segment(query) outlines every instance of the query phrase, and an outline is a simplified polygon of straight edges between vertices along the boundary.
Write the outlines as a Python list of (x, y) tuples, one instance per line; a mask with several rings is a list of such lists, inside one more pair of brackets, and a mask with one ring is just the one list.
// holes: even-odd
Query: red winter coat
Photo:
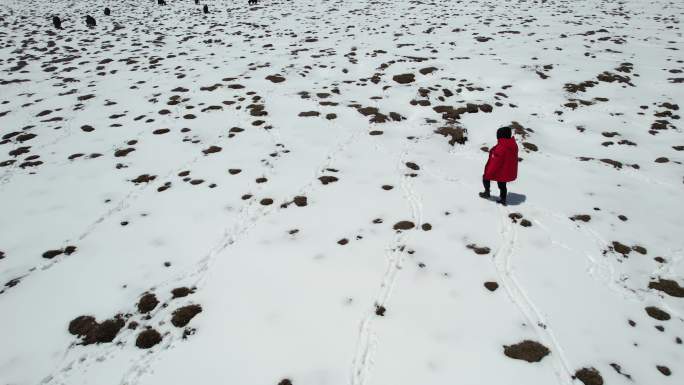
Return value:
[(518, 148), (514, 138), (499, 138), (497, 144), (489, 152), (489, 158), (486, 164), (483, 177), (487, 180), (502, 182), (509, 182), (517, 179), (518, 159)]

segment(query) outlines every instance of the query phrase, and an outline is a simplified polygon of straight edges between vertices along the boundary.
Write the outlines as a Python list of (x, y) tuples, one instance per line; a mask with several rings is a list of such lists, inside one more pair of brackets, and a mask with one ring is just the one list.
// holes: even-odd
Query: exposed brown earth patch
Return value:
[(524, 360), (528, 362), (540, 362), (544, 357), (550, 353), (549, 349), (535, 341), (525, 340), (521, 342), (510, 346), (506, 345), (504, 347), (504, 354), (508, 357), (515, 359)]
[(195, 305), (190, 305), (179, 308), (172, 313), (172, 317), (171, 321), (174, 326), (179, 327), (183, 327), (187, 325), (190, 321), (193, 318), (202, 311), (202, 307), (199, 305), (193, 304)]

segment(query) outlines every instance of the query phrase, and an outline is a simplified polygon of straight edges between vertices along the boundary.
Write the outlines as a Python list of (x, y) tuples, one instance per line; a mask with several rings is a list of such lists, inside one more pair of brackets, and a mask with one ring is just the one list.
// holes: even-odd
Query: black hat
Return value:
[(507, 126), (502, 126), (504, 127), (500, 127), (497, 131), (497, 139), (504, 138), (511, 138), (512, 136), (512, 131), (511, 127)]

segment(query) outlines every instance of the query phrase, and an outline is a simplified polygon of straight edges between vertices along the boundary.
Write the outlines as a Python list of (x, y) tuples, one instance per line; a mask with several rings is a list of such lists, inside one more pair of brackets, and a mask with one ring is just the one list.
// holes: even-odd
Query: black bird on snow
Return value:
[(195, 0), (194, 3), (195, 1), (195, 5), (199, 5), (199, 0)]
[(107, 7), (105, 7), (104, 12), (105, 15), (107, 16), (111, 15), (109, 14), (111, 13), (109, 8)]
[(158, 5), (166, 5), (166, 1), (164, 0), (157, 0)]
[(203, 7), (203, 13), (205, 14), (209, 13), (208, 5), (205, 4)]
[(57, 29), (62, 29), (61, 22), (60, 18), (57, 16), (53, 16), (52, 19), (53, 26)]
[(88, 15), (86, 17), (86, 24), (88, 27), (92, 27), (96, 26), (96, 21), (92, 16)]

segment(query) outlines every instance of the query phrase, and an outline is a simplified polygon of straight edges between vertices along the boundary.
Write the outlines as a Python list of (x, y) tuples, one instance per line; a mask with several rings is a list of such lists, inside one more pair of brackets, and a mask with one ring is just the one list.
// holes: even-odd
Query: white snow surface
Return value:
[[(581, 368), (597, 370), (605, 384), (684, 384), (684, 264), (684, 141), (681, 124), (684, 70), (680, 1), (386, 1), (261, 1), (255, 6), (227, 0), (168, 0), (165, 7), (150, 1), (0, 0), (0, 385), (154, 385), (158, 384), (325, 385), (500, 385), (599, 384), (576, 374)], [(520, 149), (519, 178), (509, 185), (509, 206), (479, 198), (482, 171), (498, 127), (514, 124)], [(71, 320), (84, 314), (102, 322), (118, 315), (126, 324), (111, 342), (88, 344), (68, 331)], [(536, 363), (508, 357), (503, 348), (526, 340), (539, 342), (551, 352)], [(184, 328), (172, 325), (174, 310), (193, 303), (203, 308)], [(161, 332), (161, 342), (146, 350), (136, 346), (137, 335), (148, 327)], [(441, 127), (466, 129), (468, 141), (451, 145), (448, 138), (434, 132)], [(145, 293), (154, 293), (160, 304), (144, 315), (136, 305)], [(172, 299), (172, 288), (193, 288), (188, 296)], [(670, 319), (654, 319), (645, 308), (666, 312)], [(401, 85), (393, 76), (411, 73), (414, 81)], [(394, 230), (398, 221), (412, 221), (412, 230)], [(85, 27), (85, 14), (96, 17), (97, 27)], [(64, 29), (53, 28), (51, 16), (60, 15)], [(296, 196), (306, 196), (306, 205), (291, 203)], [(495, 292), (484, 287), (487, 281), (499, 283)], [(475, 254), (473, 247), (489, 247), (487, 254)], [(155, 179), (132, 182), (145, 173)], [(665, 281), (674, 290), (656, 290)], [(569, 218), (589, 214), (589, 221)], [(338, 180), (323, 184), (324, 175)]]

